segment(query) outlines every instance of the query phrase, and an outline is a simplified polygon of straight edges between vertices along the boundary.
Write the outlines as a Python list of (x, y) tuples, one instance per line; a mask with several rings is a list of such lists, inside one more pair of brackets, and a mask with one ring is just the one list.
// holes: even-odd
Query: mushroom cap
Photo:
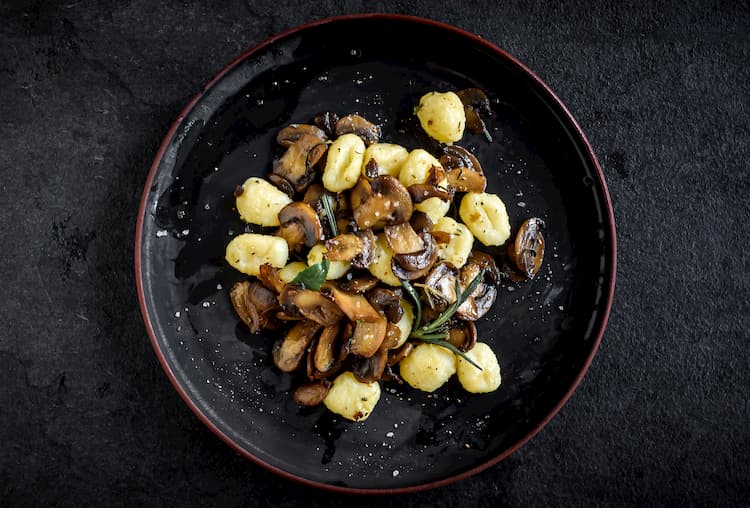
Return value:
[(379, 175), (371, 181), (361, 177), (351, 193), (350, 200), (354, 218), (359, 229), (379, 229), (386, 225), (398, 224), (409, 220), (413, 211), (413, 204), (408, 191), (395, 177), (388, 175)]
[(304, 202), (296, 201), (287, 205), (279, 212), (278, 217), (281, 224), (279, 235), (285, 237), (293, 250), (303, 245), (307, 247), (311, 247), (318, 243), (322, 236), (322, 226), (318, 215), (312, 207)]

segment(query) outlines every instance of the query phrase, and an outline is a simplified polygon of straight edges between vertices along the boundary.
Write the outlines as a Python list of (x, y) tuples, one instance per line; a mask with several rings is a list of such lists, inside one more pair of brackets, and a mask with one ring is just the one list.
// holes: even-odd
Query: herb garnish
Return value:
[(330, 265), (330, 262), (327, 258), (322, 261), (312, 265), (301, 271), (291, 282), (302, 284), (304, 288), (318, 291), (326, 279)]
[(323, 194), (321, 197), (321, 201), (329, 224), (332, 231), (332, 236), (337, 236), (338, 234), (337, 224), (334, 213), (333, 208), (332, 198), (327, 194)]

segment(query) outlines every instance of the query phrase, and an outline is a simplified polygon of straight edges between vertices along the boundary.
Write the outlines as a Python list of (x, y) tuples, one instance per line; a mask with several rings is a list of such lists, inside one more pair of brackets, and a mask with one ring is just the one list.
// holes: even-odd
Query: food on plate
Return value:
[[(508, 213), (500, 196), (486, 191), (487, 180), (478, 158), (467, 148), (450, 144), (437, 154), (385, 142), (380, 127), (360, 115), (317, 114), (311, 124), (294, 123), (282, 128), (275, 139), (285, 152), (275, 161), (268, 178), (249, 177), (236, 191), (236, 208), (242, 220), (261, 231), (238, 235), (226, 246), (226, 260), (231, 266), (250, 277), (233, 285), (229, 297), (238, 316), (253, 334), (268, 329), (276, 339), (271, 351), (275, 367), (296, 377), (293, 400), (303, 406), (324, 405), (331, 411), (355, 422), (370, 416), (381, 395), (380, 382), (404, 383), (426, 392), (435, 392), (456, 374), (460, 385), (470, 393), (486, 393), (500, 388), (500, 362), (484, 337), (478, 337), (476, 322), (492, 309), (502, 280), (532, 279), (539, 271), (544, 256), (543, 220), (528, 218), (513, 238)], [(490, 113), (486, 95), (476, 88), (458, 92), (430, 93), (422, 97), (416, 113), (427, 134), (446, 144), (462, 139), (465, 122), (472, 133), (487, 132), (481, 116)]]

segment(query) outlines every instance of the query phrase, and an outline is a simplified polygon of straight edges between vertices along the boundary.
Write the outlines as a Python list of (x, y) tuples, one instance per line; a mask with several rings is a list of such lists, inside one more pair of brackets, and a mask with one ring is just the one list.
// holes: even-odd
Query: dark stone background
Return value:
[[(747, 1), (668, 2), (602, 6), (603, 2), (374, 2), (354, 1), (173, 3), (147, 1), (93, 2), (0, 1), (0, 192), (2, 237), (0, 279), (5, 296), (0, 311), (0, 505), (153, 505), (200, 506), (229, 505), (338, 506), (371, 502), (382, 506), (665, 505), (746, 505), (750, 493), (749, 360), (747, 349), (750, 307), (748, 123), (750, 6)], [(357, 499), (315, 491), (281, 479), (235, 454), (200, 423), (175, 393), (154, 356), (138, 309), (133, 270), (133, 239), (139, 199), (150, 163), (163, 136), (182, 107), (226, 62), (268, 36), (311, 19), (366, 10), (416, 14), (451, 23), (489, 39), (522, 60), (554, 89), (581, 123), (602, 162), (614, 203), (619, 239), (618, 282), (612, 316), (600, 350), (580, 388), (560, 413), (527, 445), (496, 467), (454, 486), (396, 498)]]

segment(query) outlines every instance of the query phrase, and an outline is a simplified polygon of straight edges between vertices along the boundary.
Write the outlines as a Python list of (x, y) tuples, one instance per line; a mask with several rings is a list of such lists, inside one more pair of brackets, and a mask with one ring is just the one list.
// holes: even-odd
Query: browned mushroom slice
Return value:
[(338, 120), (336, 124), (336, 136), (340, 136), (349, 133), (353, 133), (360, 137), (368, 146), (373, 143), (377, 143), (380, 137), (381, 133), (380, 127), (370, 122), (366, 119), (356, 114), (350, 114)]
[(412, 280), (425, 276), (430, 270), (437, 258), (438, 250), (434, 239), (430, 233), (423, 232), (419, 234), (425, 245), (424, 249), (416, 253), (393, 255), (392, 268), (396, 276), (403, 279)]
[(459, 272), (452, 264), (444, 262), (436, 265), (424, 281), (424, 286), (425, 298), (429, 304), (429, 308), (435, 308), (442, 309), (447, 305), (456, 301), (456, 284), (459, 279)]
[(411, 342), (405, 342), (400, 348), (393, 350), (389, 351), (388, 364), (390, 366), (395, 365), (410, 354), (414, 347), (414, 344)]
[(348, 293), (334, 287), (331, 291), (334, 302), (349, 319), (354, 322), (362, 320), (367, 321), (373, 321), (378, 320), (381, 316), (377, 311), (363, 295)]
[(529, 278), (533, 278), (536, 274), (541, 266), (543, 260), (545, 245), (544, 238), (541, 231), (545, 226), (544, 220), (537, 218), (529, 218), (521, 226), (517, 234), (514, 242), (509, 245), (508, 252), (508, 256), (512, 263), (514, 263), (518, 270), (525, 274)]
[(320, 241), (322, 234), (322, 226), (317, 213), (311, 206), (303, 202), (292, 202), (281, 209), (278, 215), (278, 219), (281, 224), (277, 234), (286, 240), (291, 250), (297, 251), (303, 246), (308, 247), (312, 247)]
[(465, 277), (473, 276), (472, 274), (477, 273), (481, 269), (485, 270), (485, 278), (493, 282), (497, 282), (499, 279), (499, 271), (494, 259), (490, 254), (477, 250), (473, 250), (467, 260), (467, 264), (471, 267), (466, 269), (462, 275), (461, 282), (463, 284), (469, 284), (471, 279), (465, 280)]
[(274, 364), (281, 370), (285, 372), (291, 372), (297, 370), (301, 364), (308, 347), (321, 327), (318, 323), (306, 320), (301, 321), (291, 328), (285, 337), (277, 341), (273, 349), (273, 356)]
[(326, 253), (326, 258), (332, 261), (344, 261), (348, 262), (352, 261), (355, 257), (361, 253), (364, 248), (364, 241), (353, 233), (345, 233), (336, 236), (325, 241)]
[(365, 178), (361, 178), (351, 192), (351, 207), (354, 218), (359, 229), (376, 229), (388, 225), (398, 224), (409, 220), (413, 211), (412, 201), (406, 188), (401, 184), (397, 178), (387, 175), (379, 175), (370, 182)]
[(450, 327), (446, 341), (453, 345), (461, 351), (466, 352), (473, 348), (477, 341), (477, 333), (475, 324), (471, 321), (456, 320)]
[(413, 229), (417, 232), (430, 232), (434, 225), (432, 221), (426, 213), (420, 211), (414, 210), (414, 211), (410, 220), (410, 223)]
[(289, 284), (285, 287), (278, 298), (279, 303), (283, 306), (285, 311), (292, 315), (297, 313), (314, 322), (324, 326), (331, 326), (341, 319), (343, 315), (336, 304), (324, 296), (322, 292), (305, 289), (303, 289), (298, 285)]
[(290, 124), (279, 131), (276, 138), (277, 143), (284, 147), (288, 147), (292, 145), (304, 135), (311, 135), (316, 137), (323, 142), (327, 141), (327, 136), (323, 130), (313, 125), (305, 124)]
[(394, 322), (388, 322), (386, 332), (382, 345), (381, 343), (381, 348), (388, 349), (388, 350), (393, 349), (397, 347), (401, 337), (401, 330)]
[(454, 189), (458, 192), (484, 192), (486, 187), (487, 181), (480, 163), (474, 155), (463, 147), (453, 145), (444, 148), (444, 153), (439, 160), (447, 172), (448, 181), (450, 188)]
[(397, 323), (401, 318), (403, 314), (403, 309), (401, 306), (401, 294), (400, 289), (395, 290), (377, 287), (367, 293), (366, 297), (372, 306), (381, 313), (392, 323)]
[(449, 189), (440, 186), (428, 184), (413, 184), (407, 188), (413, 203), (420, 203), (432, 197), (436, 197), (444, 201), (450, 201), (453, 197)]
[(375, 159), (370, 159), (365, 165), (365, 170), (364, 168), (365, 175), (369, 178), (373, 178), (377, 177), (380, 173), (380, 169)]
[(248, 327), (253, 334), (262, 329), (269, 328), (277, 328), (277, 323), (273, 320), (274, 312), (279, 309), (275, 294), (258, 282), (243, 281), (235, 284), (230, 291), (230, 298), (236, 312), (241, 319)]
[(336, 344), (341, 326), (337, 324), (324, 328), (318, 340), (313, 353), (311, 353), (315, 370), (325, 375), (335, 369), (337, 363), (336, 354)]
[(486, 282), (487, 278), (492, 279), (497, 272), (494, 260), (487, 254), (474, 251), (465, 265), (461, 269), (459, 279), (462, 290), (468, 287), (472, 280), (479, 274), (481, 270), (485, 270), (484, 280), (480, 282), (472, 293), (456, 311), (456, 316), (467, 321), (475, 321), (487, 313), (494, 303), (497, 294), (497, 290), (495, 286)]
[(357, 359), (354, 363), (352, 370), (354, 375), (359, 381), (367, 383), (376, 382), (380, 380), (387, 365), (388, 353), (386, 348), (381, 347), (371, 357)]
[(324, 131), (329, 138), (334, 138), (336, 135), (335, 131), (336, 125), (339, 120), (338, 115), (333, 112), (327, 111), (319, 113), (314, 117), (313, 121), (315, 125)]
[(387, 328), (387, 320), (383, 317), (378, 315), (378, 319), (374, 321), (366, 321), (362, 320), (356, 321), (353, 334), (349, 346), (352, 353), (367, 358), (373, 356), (378, 350), (382, 344), (386, 334)]
[(273, 162), (273, 173), (287, 180), (294, 188), (298, 192), (302, 192), (311, 183), (315, 176), (314, 166), (326, 152), (328, 146), (319, 137), (308, 134), (303, 134), (295, 142), (290, 145), (280, 159)]
[(316, 406), (323, 402), (330, 388), (330, 382), (325, 380), (321, 380), (302, 385), (301, 385), (294, 391), (293, 398), (296, 403), (303, 406)]
[(409, 222), (404, 222), (400, 224), (385, 226), (384, 232), (387, 242), (395, 254), (411, 254), (422, 251), (425, 247), (424, 241), (414, 230)]
[(351, 321), (345, 320), (339, 336), (341, 345), (338, 352), (337, 361), (340, 362), (344, 362), (349, 356), (351, 352), (351, 339), (354, 333), (354, 325)]
[(283, 192), (292, 199), (294, 199), (295, 191), (293, 186), (284, 178), (271, 172), (268, 176), (268, 180), (272, 183)]
[(339, 289), (351, 293), (363, 294), (377, 285), (378, 279), (372, 275), (366, 274), (359, 275), (355, 275), (351, 280), (344, 280), (338, 284)]
[(479, 114), (488, 115), (491, 113), (490, 101), (484, 92), (478, 88), (469, 88), (456, 92), (464, 106), (466, 121), (466, 126), (472, 133), (481, 133), (486, 132), (486, 126)]
[(277, 268), (267, 263), (260, 266), (258, 278), (264, 286), (279, 295), (284, 289), (286, 285), (280, 277), (278, 268)]

